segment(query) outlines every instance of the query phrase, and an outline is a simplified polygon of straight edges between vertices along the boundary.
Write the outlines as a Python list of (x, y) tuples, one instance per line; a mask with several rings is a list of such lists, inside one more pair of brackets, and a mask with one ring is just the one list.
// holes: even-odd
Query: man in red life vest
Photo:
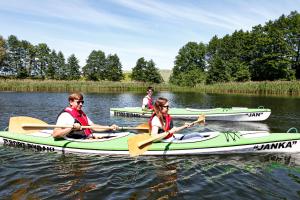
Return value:
[[(113, 125), (108, 128), (105, 126), (94, 124), (82, 110), (83, 105), (84, 103), (83, 99), (83, 95), (80, 93), (74, 93), (69, 96), (69, 107), (66, 108), (62, 111), (60, 113), (57, 118), (57, 122), (56, 125), (73, 125), (73, 128), (55, 128), (52, 134), (53, 138), (62, 138), (66, 136), (73, 138), (82, 139), (89, 138), (93, 138), (92, 132), (95, 131), (116, 130), (118, 127), (115, 125)], [(82, 129), (81, 126), (96, 126), (96, 128), (90, 129)]]
[(147, 90), (147, 95), (143, 98), (142, 109), (144, 110), (148, 109), (153, 110), (153, 102), (152, 95), (154, 91), (152, 87), (148, 87)]

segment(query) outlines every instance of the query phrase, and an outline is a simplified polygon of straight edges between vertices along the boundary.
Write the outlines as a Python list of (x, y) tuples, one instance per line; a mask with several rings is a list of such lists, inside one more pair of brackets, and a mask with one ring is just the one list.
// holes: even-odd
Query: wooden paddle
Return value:
[[(8, 131), (10, 132), (17, 133), (28, 133), (37, 132), (45, 129), (46, 128), (73, 128), (73, 125), (50, 125), (43, 121), (42, 120), (30, 117), (23, 116), (19, 116), (17, 117), (12, 117), (10, 118)], [(128, 129), (135, 130), (143, 130), (148, 131), (150, 127), (146, 124), (142, 124), (136, 127), (119, 127), (118, 130), (130, 130)], [(84, 129), (85, 128), (89, 128), (93, 129), (94, 128), (98, 128), (99, 130), (99, 126), (80, 126)], [(110, 129), (110, 127), (108, 126), (101, 126), (100, 129)]]
[[(158, 141), (164, 138), (169, 134), (168, 132), (164, 132), (164, 133), (156, 135), (157, 136), (152, 136), (149, 134), (140, 134), (129, 138), (128, 141), (128, 147), (131, 158), (132, 157), (138, 156), (142, 154), (146, 151), (148, 150), (148, 149), (154, 141)], [(179, 127), (179, 131), (191, 126), (195, 125), (197, 123), (204, 123), (205, 121), (205, 114), (204, 116), (203, 114), (199, 116), (198, 120), (191, 123), (188, 126), (186, 125)]]

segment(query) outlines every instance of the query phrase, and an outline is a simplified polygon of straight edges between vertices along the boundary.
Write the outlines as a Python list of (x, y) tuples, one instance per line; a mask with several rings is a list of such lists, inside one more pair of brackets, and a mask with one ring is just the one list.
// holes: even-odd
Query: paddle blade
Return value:
[(150, 139), (152, 137), (147, 133), (143, 134), (139, 134), (135, 136), (129, 138), (128, 141), (128, 148), (130, 156), (133, 157), (138, 156), (142, 154), (146, 151), (147, 151), (150, 146), (153, 143), (148, 143), (140, 147), (138, 147), (140, 142)]
[(46, 128), (37, 128), (29, 127), (31, 128), (26, 127), (26, 128), (21, 126), (24, 124), (33, 124), (44, 125), (48, 125), (47, 123), (41, 120), (35, 118), (23, 116), (20, 116), (16, 117), (11, 117), (9, 121), (9, 126), (8, 130), (9, 132), (18, 133), (30, 133), (37, 132), (41, 130), (43, 130)]

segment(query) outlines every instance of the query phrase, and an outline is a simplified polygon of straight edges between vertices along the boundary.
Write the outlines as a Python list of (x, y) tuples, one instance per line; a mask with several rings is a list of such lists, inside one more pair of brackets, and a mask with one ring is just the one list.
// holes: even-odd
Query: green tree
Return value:
[(17, 76), (17, 72), (20, 71), (19, 69), (21, 65), (20, 50), (20, 43), (17, 37), (13, 35), (11, 35), (8, 37), (7, 44), (7, 51), (9, 52), (7, 56), (7, 64), (6, 62), (7, 68), (7, 72), (15, 76)]
[(73, 54), (68, 58), (67, 63), (67, 73), (68, 71), (67, 75), (68, 75), (67, 79), (70, 80), (78, 80), (80, 77), (80, 68), (78, 59), (76, 58), (74, 54)]
[(17, 77), (20, 78), (26, 78), (30, 76), (31, 75), (31, 71), (34, 65), (33, 63), (35, 62), (36, 52), (34, 46), (29, 42), (25, 40), (22, 40), (20, 43), (20, 51), (21, 65), (17, 73)]
[(197, 44), (196, 42), (188, 42), (187, 44), (180, 49), (178, 54), (176, 57), (175, 61), (175, 65), (173, 68), (172, 73), (170, 77), (170, 83), (177, 85), (184, 86), (195, 86), (198, 84), (204, 83), (206, 78), (205, 67), (206, 69), (205, 61), (206, 63), (205, 58), (206, 46), (202, 43)]
[(122, 70), (122, 66), (120, 62), (119, 57), (115, 54), (113, 55), (108, 55), (106, 59), (106, 65), (105, 76), (107, 80), (114, 81), (119, 81), (125, 78), (124, 77)]
[(104, 52), (99, 50), (100, 51), (93, 50), (88, 57), (86, 64), (83, 68), (83, 76), (88, 80), (105, 80), (105, 72), (106, 66), (105, 68), (106, 62), (105, 54)]
[(241, 31), (235, 31), (231, 36), (227, 35), (220, 39), (218, 39), (215, 35), (209, 43), (207, 48), (207, 52), (206, 56), (208, 64), (208, 72), (207, 83), (223, 82), (234, 81), (246, 81), (250, 80), (250, 73), (248, 64), (247, 59), (248, 59), (247, 55), (248, 53), (247, 46), (249, 41), (248, 37), (249, 33), (247, 31), (246, 33), (240, 30)]
[(207, 84), (208, 83), (212, 84), (210, 83), (222, 82), (226, 82), (230, 81), (231, 76), (230, 75), (230, 71), (226, 65), (225, 65), (223, 60), (217, 55), (216, 56), (215, 54), (214, 59), (210, 60), (210, 68), (208, 72), (207, 80)]
[(253, 28), (253, 33), (255, 44), (252, 63), (252, 65), (250, 69), (251, 71), (252, 80), (258, 80), (256, 81), (267, 80), (276, 80), (280, 79), (291, 80), (295, 78), (295, 73), (292, 69), (292, 63), (289, 56), (287, 56), (291, 54), (289, 45), (286, 41), (284, 36), (284, 32), (280, 29), (276, 27), (272, 21), (270, 21), (263, 27), (259, 26)]
[(48, 70), (47, 68), (49, 63), (50, 57), (50, 48), (44, 43), (40, 43), (35, 47), (36, 49), (36, 53), (35, 64), (32, 72), (36, 78), (38, 78), (45, 79), (47, 70)]
[(132, 70), (131, 79), (136, 81), (147, 82), (155, 83), (159, 83), (163, 82), (162, 76), (160, 75), (159, 71), (155, 66), (155, 64), (153, 60), (147, 61), (143, 58), (145, 57), (142, 57), (138, 59), (136, 65)]
[(283, 32), (284, 38), (289, 48), (288, 47), (288, 52), (286, 56), (289, 57), (292, 63), (292, 68), (295, 72), (297, 80), (298, 79), (300, 79), (300, 15), (297, 11), (292, 11), (288, 16), (282, 15), (279, 19), (274, 21), (274, 26), (275, 24), (276, 28)]
[(62, 80), (66, 80), (68, 76), (68, 72), (67, 67), (63, 53), (60, 50), (57, 55), (57, 65), (58, 69), (57, 74), (57, 79)]
[(48, 65), (46, 72), (46, 78), (49, 79), (58, 79), (59, 76), (58, 75), (59, 68), (58, 63), (58, 58), (57, 54), (55, 50), (52, 50), (49, 56), (49, 60)]
[(0, 35), (0, 68), (3, 64), (3, 62), (6, 55), (6, 43), (3, 37)]
[(147, 73), (146, 75), (147, 61), (143, 58), (145, 57), (142, 57), (138, 59), (136, 65), (132, 70), (131, 77), (132, 80), (146, 82), (147, 78), (146, 79)]
[(159, 72), (158, 68), (155, 67), (155, 64), (153, 60), (151, 58), (151, 60), (147, 62), (145, 72), (146, 76), (147, 74), (146, 81), (147, 82), (155, 83), (159, 83), (163, 82), (163, 79), (160, 73)]

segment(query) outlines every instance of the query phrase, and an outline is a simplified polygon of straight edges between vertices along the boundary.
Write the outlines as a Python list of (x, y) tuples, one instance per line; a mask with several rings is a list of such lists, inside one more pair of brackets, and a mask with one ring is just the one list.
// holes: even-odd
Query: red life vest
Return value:
[(148, 99), (148, 104), (147, 105), (148, 109), (149, 109), (153, 110), (154, 106), (153, 108), (153, 102), (152, 104), (153, 100), (154, 99), (150, 98), (148, 95), (144, 97)]
[[(165, 117), (166, 122), (165, 123), (165, 128), (163, 128), (164, 133), (165, 132), (168, 131), (173, 128), (173, 123), (172, 118), (168, 113)], [(156, 115), (157, 114), (153, 113), (149, 121), (149, 127), (152, 128), (152, 120)], [(173, 133), (169, 133), (164, 139), (167, 139), (173, 136)]]
[[(77, 109), (73, 109), (69, 107), (68, 107), (64, 109), (64, 111), (70, 114), (75, 120), (76, 121), (78, 121), (81, 125), (82, 126), (86, 126), (90, 125), (88, 123), (88, 119), (85, 113), (81, 110), (78, 111)], [(85, 129), (83, 130), (86, 136), (90, 136), (88, 135), (92, 134), (92, 130), (90, 129)]]

